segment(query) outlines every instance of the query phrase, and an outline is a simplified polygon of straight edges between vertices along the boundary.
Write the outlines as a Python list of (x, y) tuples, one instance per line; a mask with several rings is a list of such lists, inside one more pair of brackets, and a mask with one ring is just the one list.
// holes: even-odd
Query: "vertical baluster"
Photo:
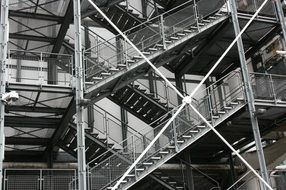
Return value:
[(104, 121), (105, 125), (105, 131), (106, 135), (105, 133), (106, 137), (106, 145), (108, 149), (108, 143), (109, 131), (109, 127), (108, 120), (106, 112), (104, 114), (104, 119), (105, 123)]
[[(132, 145), (133, 159), (132, 157), (133, 161), (134, 163), (136, 159), (136, 146), (134, 138), (134, 136), (132, 136)], [(136, 170), (137, 166), (136, 165), (134, 168), (135, 179), (137, 176)]]
[(209, 116), (212, 124), (214, 124), (213, 121), (213, 115), (212, 102), (212, 98), (211, 94), (212, 92), (210, 88), (207, 89), (207, 94), (208, 100), (207, 98), (209, 111)]
[(169, 99), (167, 87), (168, 87), (166, 83), (167, 82), (164, 82), (164, 86), (165, 90), (164, 88), (165, 92), (165, 98), (167, 105), (167, 110), (169, 110)]
[(166, 47), (166, 38), (165, 33), (164, 20), (163, 15), (160, 15), (160, 22), (159, 26), (160, 26), (161, 35), (163, 43), (163, 48), (165, 51)]
[[(176, 122), (176, 117), (173, 121), (171, 129), (172, 127), (173, 131), (173, 135), (172, 133), (175, 147), (175, 151), (178, 152), (179, 150), (178, 144), (177, 141), (177, 137)], [(175, 111), (176, 110), (172, 110), (172, 117), (174, 115)]]
[(274, 84), (273, 78), (271, 74), (269, 74), (270, 83), (271, 89), (269, 90), (272, 90), (273, 96), (273, 98), (276, 105), (277, 103), (277, 96)]
[(199, 19), (198, 7), (197, 6), (196, 0), (194, 0), (193, 8), (194, 12), (195, 16), (194, 14), (195, 18), (195, 19), (197, 27), (198, 32), (200, 32)]
[(43, 54), (41, 51), (40, 55), (39, 70), (39, 83), (42, 84), (43, 84), (44, 80), (43, 73), (43, 64), (42, 66), (43, 62)]

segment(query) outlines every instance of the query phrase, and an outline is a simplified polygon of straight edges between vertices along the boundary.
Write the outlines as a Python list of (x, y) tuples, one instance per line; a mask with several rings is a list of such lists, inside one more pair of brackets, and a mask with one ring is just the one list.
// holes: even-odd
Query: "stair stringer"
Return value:
[[(168, 154), (162, 158), (157, 162), (153, 165), (149, 167), (137, 177), (135, 181), (127, 182), (126, 184), (119, 188), (117, 189), (126, 190), (128, 189), (155, 170), (169, 160), (175, 156), (183, 150), (188, 147), (206, 134), (212, 130), (208, 127), (204, 128), (206, 129), (201, 130), (201, 132), (181, 145), (178, 150), (178, 152), (172, 152)], [(244, 102), (240, 102), (237, 106), (233, 107), (233, 109), (224, 114), (220, 119), (216, 120), (214, 127), (216, 127), (227, 119), (231, 116), (233, 115), (245, 106), (247, 104)]]

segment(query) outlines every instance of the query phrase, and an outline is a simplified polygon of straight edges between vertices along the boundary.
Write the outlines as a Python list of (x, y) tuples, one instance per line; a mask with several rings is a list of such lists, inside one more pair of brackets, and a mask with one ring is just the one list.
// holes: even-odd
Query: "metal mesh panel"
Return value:
[(35, 175), (25, 175), (27, 176), (21, 175), (10, 175), (12, 176), (8, 176), (7, 181), (7, 190), (38, 190), (40, 186), (39, 183), (39, 176)]
[(74, 177), (68, 176), (44, 176), (43, 179), (43, 190), (69, 190), (69, 185), (73, 178)]
[(32, 170), (26, 169), (6, 169), (4, 179), (5, 177), (5, 190), (68, 190), (72, 187), (69, 185), (71, 185), (75, 178), (75, 171), (73, 170), (36, 170), (30, 169)]

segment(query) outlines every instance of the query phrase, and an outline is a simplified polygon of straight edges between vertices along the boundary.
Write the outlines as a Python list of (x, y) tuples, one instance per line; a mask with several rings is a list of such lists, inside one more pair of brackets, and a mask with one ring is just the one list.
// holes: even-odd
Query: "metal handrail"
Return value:
[[(185, 2), (182, 4), (167, 11), (163, 13), (162, 14), (155, 17), (142, 23), (131, 28), (123, 32), (125, 33), (125, 34), (135, 29), (136, 28), (143, 26), (143, 25), (148, 26), (149, 26), (149, 23), (157, 19), (159, 20), (161, 16), (163, 16), (167, 15), (172, 12), (179, 8), (183, 7), (188, 4), (194, 1), (192, 0), (188, 0), (190, 1)], [(121, 35), (116, 35), (116, 36), (109, 39), (108, 41), (110, 41), (110, 40), (118, 37), (121, 38)], [(98, 45), (94, 45), (96, 46), (91, 47), (84, 51), (89, 51), (87, 50), (92, 49)], [(97, 44), (99, 45), (103, 44), (101, 43), (102, 44)]]

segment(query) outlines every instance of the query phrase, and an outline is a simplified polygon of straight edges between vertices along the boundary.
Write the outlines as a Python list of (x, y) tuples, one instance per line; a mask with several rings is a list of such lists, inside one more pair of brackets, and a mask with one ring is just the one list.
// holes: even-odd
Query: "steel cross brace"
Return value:
[(207, 74), (202, 80), (196, 87), (190, 96), (184, 97), (158, 69), (151, 62), (128, 38), (125, 34), (123, 34), (121, 30), (99, 9), (91, 0), (88, 0), (91, 5), (108, 21), (111, 26), (115, 28), (117, 31), (142, 57), (166, 82), (182, 99), (183, 97), (183, 103), (174, 114), (161, 130), (141, 154), (123, 175), (117, 182), (113, 188), (112, 186), (112, 190), (116, 190), (119, 185), (132, 170), (143, 157), (152, 146), (159, 138), (167, 128), (173, 121), (187, 104), (195, 111), (198, 115), (215, 133), (242, 161), (269, 189), (273, 190), (269, 184), (253, 169), (251, 165), (249, 165), (247, 161), (242, 158), (242, 157), (227, 141), (199, 112), (196, 108), (191, 105), (193, 96), (199, 89), (223, 59), (231, 49), (237, 42), (238, 40), (257, 16), (258, 14), (266, 4), (269, 0), (265, 0), (259, 8), (245, 26), (226, 50)]

